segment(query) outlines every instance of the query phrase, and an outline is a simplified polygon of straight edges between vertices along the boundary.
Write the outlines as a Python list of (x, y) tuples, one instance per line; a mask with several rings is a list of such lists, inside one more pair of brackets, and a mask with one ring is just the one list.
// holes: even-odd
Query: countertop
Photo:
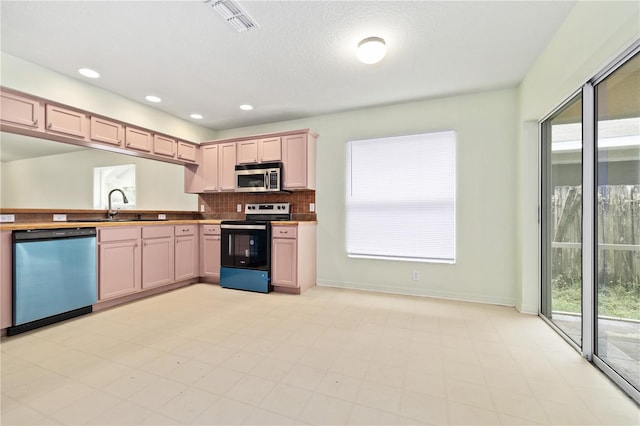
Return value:
[[(206, 220), (142, 220), (120, 221), (106, 222), (102, 221), (94, 222), (48, 222), (26, 223), (6, 223), (0, 224), (0, 231), (24, 230), (33, 229), (46, 229), (69, 228), (96, 227), (138, 226), (159, 225), (172, 225), (195, 224), (219, 224), (223, 221), (219, 219), (208, 219)], [(294, 225), (317, 224), (317, 221), (280, 221), (276, 222), (271, 222), (275, 225), (285, 226), (286, 225)]]

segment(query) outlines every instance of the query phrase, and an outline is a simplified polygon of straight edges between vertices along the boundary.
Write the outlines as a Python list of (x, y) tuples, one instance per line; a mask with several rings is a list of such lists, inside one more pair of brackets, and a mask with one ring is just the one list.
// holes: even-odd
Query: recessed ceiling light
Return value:
[(191, 118), (196, 119), (201, 119), (204, 117), (200, 114), (194, 113), (190, 115)]
[(150, 102), (158, 103), (162, 101), (162, 99), (156, 96), (152, 95), (148, 95), (144, 98)]
[(99, 78), (100, 76), (100, 74), (94, 70), (87, 68), (81, 68), (77, 71), (82, 75), (89, 78)]
[(356, 53), (357, 58), (362, 62), (366, 64), (373, 64), (378, 62), (383, 59), (386, 54), (386, 45), (384, 39), (377, 37), (368, 37), (359, 42)]
[(240, 109), (245, 111), (249, 111), (254, 109), (253, 105), (245, 104), (244, 105), (240, 105)]

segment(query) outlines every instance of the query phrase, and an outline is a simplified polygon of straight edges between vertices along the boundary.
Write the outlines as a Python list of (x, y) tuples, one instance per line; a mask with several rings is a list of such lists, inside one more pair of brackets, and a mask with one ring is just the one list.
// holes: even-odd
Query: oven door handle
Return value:
[(229, 224), (222, 224), (221, 227), (222, 229), (226, 229), (247, 230), (265, 230), (267, 229), (266, 225), (259, 224), (255, 225), (251, 225)]

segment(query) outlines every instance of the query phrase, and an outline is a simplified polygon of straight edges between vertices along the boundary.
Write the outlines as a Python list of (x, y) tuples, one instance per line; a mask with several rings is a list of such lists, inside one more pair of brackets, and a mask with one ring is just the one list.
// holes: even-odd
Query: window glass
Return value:
[(114, 189), (119, 189), (123, 191), (128, 199), (128, 203), (124, 203), (122, 196), (118, 193), (114, 193), (112, 197), (112, 208), (117, 209), (134, 209), (136, 205), (135, 174), (135, 165), (118, 165), (120, 166), (98, 167), (94, 167), (94, 208), (104, 210), (108, 209), (109, 199), (109, 192)]

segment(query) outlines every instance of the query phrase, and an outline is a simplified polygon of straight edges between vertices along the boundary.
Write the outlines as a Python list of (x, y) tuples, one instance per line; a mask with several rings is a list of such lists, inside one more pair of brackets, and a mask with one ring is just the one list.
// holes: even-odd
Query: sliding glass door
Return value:
[(541, 173), (541, 315), (578, 347), (583, 356), (595, 364), (640, 404), (640, 41), (636, 46), (582, 87), (580, 91), (540, 123)]
[(579, 346), (582, 342), (582, 150), (582, 95), (578, 94), (542, 123), (542, 221), (542, 259), (543, 273), (541, 313), (553, 323)]
[(596, 340), (595, 355), (635, 388), (640, 390), (640, 54), (637, 54), (595, 85), (596, 124), (597, 186), (595, 220), (597, 250), (596, 255), (597, 265), (595, 277)]

